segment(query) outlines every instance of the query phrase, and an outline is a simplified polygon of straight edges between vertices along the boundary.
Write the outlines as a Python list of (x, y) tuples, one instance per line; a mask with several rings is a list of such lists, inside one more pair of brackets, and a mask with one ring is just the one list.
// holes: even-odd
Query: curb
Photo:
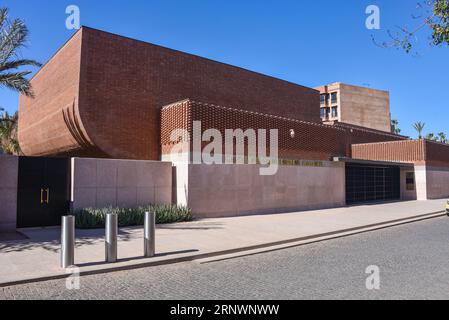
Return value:
[(388, 222), (370, 225), (363, 227), (357, 228), (357, 230), (347, 229), (353, 231), (338, 231), (334, 234), (326, 234), (322, 236), (318, 235), (316, 237), (309, 239), (304, 238), (297, 241), (293, 241), (286, 244), (276, 245), (271, 246), (264, 249), (249, 250), (238, 254), (220, 255), (215, 260), (212, 256), (211, 258), (199, 259), (200, 264), (205, 264), (229, 260), (237, 258), (244, 257), (266, 253), (278, 251), (327, 241), (356, 235), (395, 227), (399, 226), (446, 216), (446, 214), (442, 214), (438, 212), (412, 218), (407, 218), (399, 220), (392, 220), (396, 222)]
[[(425, 214), (412, 217), (394, 220), (368, 225), (346, 229), (320, 234), (298, 238), (233, 249), (181, 257), (158, 261), (152, 261), (121, 266), (112, 266), (101, 269), (80, 271), (80, 276), (85, 276), (123, 271), (139, 269), (164, 265), (168, 265), (191, 261), (208, 259), (216, 257), (218, 259), (212, 259), (203, 263), (217, 262), (245, 256), (247, 256), (281, 250), (294, 247), (331, 240), (374, 231), (431, 219), (446, 216), (446, 211), (439, 211), (431, 213)], [(70, 274), (58, 274), (50, 276), (33, 278), (15, 281), (0, 283), (0, 288), (5, 287), (63, 279), (67, 278)]]

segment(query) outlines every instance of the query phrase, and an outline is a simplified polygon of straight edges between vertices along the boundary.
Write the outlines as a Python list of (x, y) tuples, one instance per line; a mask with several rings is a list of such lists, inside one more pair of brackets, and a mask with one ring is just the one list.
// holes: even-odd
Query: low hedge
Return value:
[(167, 224), (171, 223), (192, 221), (193, 219), (192, 214), (190, 209), (173, 205), (150, 205), (150, 206), (135, 208), (116, 208), (112, 207), (95, 209), (96, 208), (88, 208), (76, 211), (75, 214), (76, 228), (81, 229), (91, 229), (104, 228), (105, 226), (106, 215), (112, 213), (118, 215), (118, 219), (119, 227), (143, 226), (144, 221), (145, 212), (152, 211), (156, 212), (156, 224)]

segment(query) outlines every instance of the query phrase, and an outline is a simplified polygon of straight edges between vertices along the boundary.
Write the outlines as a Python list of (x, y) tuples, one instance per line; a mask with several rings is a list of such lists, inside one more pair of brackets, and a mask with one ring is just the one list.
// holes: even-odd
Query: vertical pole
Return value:
[(65, 269), (70, 267), (74, 265), (75, 241), (75, 216), (62, 216), (61, 239), (61, 267)]
[(118, 214), (106, 214), (106, 227), (105, 246), (105, 250), (106, 262), (113, 263), (117, 262), (117, 253), (118, 231)]
[(155, 213), (156, 212), (152, 211), (150, 212), (146, 212), (145, 215), (144, 237), (144, 256), (148, 258), (150, 257), (154, 257), (155, 255), (155, 233), (156, 227), (155, 229), (156, 224), (155, 217)]

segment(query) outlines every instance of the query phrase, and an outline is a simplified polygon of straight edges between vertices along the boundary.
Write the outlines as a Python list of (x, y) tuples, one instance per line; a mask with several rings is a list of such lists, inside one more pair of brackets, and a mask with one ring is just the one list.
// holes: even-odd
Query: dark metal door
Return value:
[(54, 226), (61, 224), (61, 216), (68, 213), (69, 209), (69, 194), (70, 172), (69, 174), (70, 163), (70, 159), (48, 158), (42, 158), (20, 157), (19, 162), (18, 206), (17, 211), (17, 227), (22, 228)]
[(393, 166), (367, 165), (353, 164), (346, 164), (346, 202), (349, 204), (377, 201), (400, 200), (400, 168)]

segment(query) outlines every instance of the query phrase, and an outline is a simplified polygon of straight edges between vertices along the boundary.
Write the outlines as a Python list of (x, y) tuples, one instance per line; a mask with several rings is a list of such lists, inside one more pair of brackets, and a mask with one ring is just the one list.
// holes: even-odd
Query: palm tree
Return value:
[(424, 129), (425, 125), (425, 123), (420, 122), (416, 122), (413, 127), (414, 127), (414, 129), (418, 132), (419, 138), (420, 139), (422, 139), (422, 133)]
[(396, 134), (400, 134), (401, 133), (401, 129), (399, 129), (399, 121), (397, 120), (391, 120), (392, 132)]
[(439, 141), (443, 143), (448, 143), (448, 140), (444, 132), (440, 132), (438, 135)]
[(29, 33), (28, 29), (21, 19), (8, 20), (8, 9), (4, 8), (0, 8), (0, 85), (8, 88), (30, 97), (33, 97), (33, 92), (29, 81), (26, 77), (32, 72), (27, 70), (18, 70), (25, 66), (41, 66), (41, 64), (33, 60), (25, 59), (21, 58), (18, 51), (26, 45)]
[[(3, 148), (2, 150), (1, 142), (0, 144), (0, 156), (3, 152)], [(0, 108), (0, 112), (3, 112), (4, 110), (1, 106)], [(0, 125), (1, 125), (3, 121), (2, 120), (0, 116)]]
[[(10, 20), (8, 17), (8, 8), (0, 8), (0, 87), (5, 87), (30, 97), (34, 97), (30, 82), (26, 77), (32, 72), (30, 71), (21, 69), (26, 66), (36, 66), (41, 67), (40, 63), (33, 60), (24, 59), (19, 56), (19, 50), (25, 46), (27, 42), (29, 33), (28, 29), (22, 20), (18, 19)], [(20, 147), (17, 138), (18, 112), (11, 116), (6, 112), (0, 115), (0, 145), (4, 152), (12, 154), (20, 154)], [(1, 107), (0, 112), (5, 110)]]
[(0, 126), (4, 120), (3, 118), (3, 114), (4, 108), (0, 107)]
[(17, 137), (18, 117), (18, 111), (13, 115), (9, 115), (7, 111), (0, 117), (0, 145), (3, 150), (6, 154), (12, 154), (17, 155), (21, 154), (21, 152)]
[(432, 133), (428, 133), (430, 134), (427, 134), (425, 138), (426, 140), (435, 141), (437, 139), (439, 139)]

